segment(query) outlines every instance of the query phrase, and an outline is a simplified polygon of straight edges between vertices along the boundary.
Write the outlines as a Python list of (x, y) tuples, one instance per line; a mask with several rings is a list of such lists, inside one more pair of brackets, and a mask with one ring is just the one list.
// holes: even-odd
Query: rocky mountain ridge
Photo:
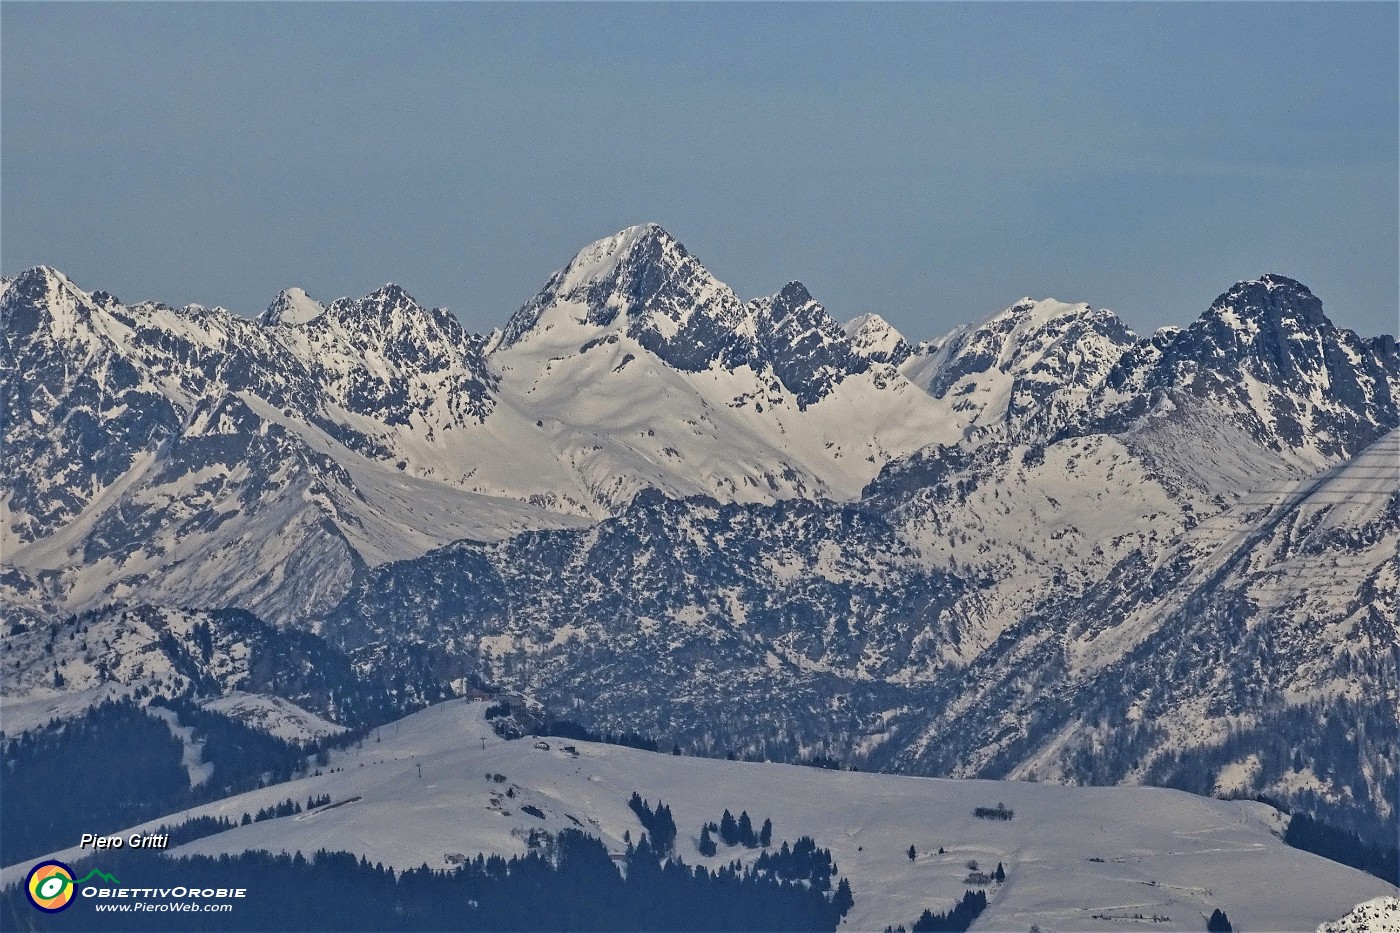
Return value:
[[(469, 335), (447, 311), (422, 308), (397, 285), (322, 306), (298, 290), (284, 291), (256, 322), (219, 309), (127, 305), (41, 267), (0, 283), (5, 446), (1, 596), (14, 620), (5, 641), (40, 659), (40, 633), (69, 613), (153, 606), (250, 610), (285, 631), (313, 630), (353, 663), (400, 682), (483, 683), (526, 692), (601, 728), (641, 730), (698, 747), (782, 756), (829, 754), (866, 766), (928, 773), (1174, 783), (1213, 793), (1268, 793), (1352, 823), (1395, 813), (1386, 711), (1395, 709), (1396, 451), (1400, 366), (1393, 337), (1363, 338), (1333, 325), (1304, 285), (1273, 274), (1229, 288), (1192, 324), (1139, 338), (1107, 310), (1028, 299), (940, 339), (915, 345), (875, 315), (840, 324), (796, 281), (772, 297), (743, 301), (661, 228), (643, 224), (586, 247), (495, 335)], [(51, 662), (46, 677), (7, 681), (5, 699), (59, 697)], [(1306, 760), (1278, 759), (1278, 733), (1308, 748)]]

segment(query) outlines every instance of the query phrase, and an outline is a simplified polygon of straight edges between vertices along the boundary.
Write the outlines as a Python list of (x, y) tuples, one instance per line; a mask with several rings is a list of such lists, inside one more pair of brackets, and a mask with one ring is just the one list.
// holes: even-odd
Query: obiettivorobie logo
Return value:
[(247, 889), (240, 887), (173, 886), (169, 887), (124, 887), (119, 879), (108, 873), (94, 868), (81, 878), (75, 879), (73, 869), (65, 863), (50, 859), (38, 863), (28, 873), (25, 883), (26, 896), (35, 909), (47, 913), (56, 913), (69, 907), (78, 895), (91, 902), (97, 912), (226, 912), (234, 909), (236, 899), (247, 898)]
[(65, 909), (72, 903), (78, 886), (97, 878), (114, 885), (121, 884), (116, 877), (93, 868), (83, 879), (75, 880), (71, 868), (65, 863), (55, 860), (46, 860), (34, 866), (27, 876), (25, 888), (28, 899), (36, 909), (49, 913), (56, 913)]

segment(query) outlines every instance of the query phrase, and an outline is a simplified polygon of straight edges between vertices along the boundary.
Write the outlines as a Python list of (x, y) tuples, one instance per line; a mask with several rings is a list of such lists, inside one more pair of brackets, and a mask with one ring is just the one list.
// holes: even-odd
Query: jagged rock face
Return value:
[(842, 328), (810, 294), (800, 282), (792, 282), (774, 297), (754, 301), (752, 308), (756, 318), (756, 343), (754, 355), (758, 366), (770, 368), (781, 383), (795, 395), (800, 407), (816, 403), (828, 395), (839, 382), (851, 375), (868, 371), (872, 361), (855, 351)]
[[(1191, 325), (1138, 340), (1110, 311), (1028, 300), (917, 349), (876, 316), (840, 326), (798, 282), (746, 304), (658, 226), (635, 227), (585, 248), (492, 339), (467, 334), (448, 312), (424, 309), (397, 285), (322, 306), (295, 289), (282, 293), (256, 322), (216, 309), (123, 304), (41, 268), (0, 284), (6, 478), (0, 598), (20, 621), (122, 602), (250, 609), (284, 629), (322, 624), (356, 671), (408, 683), (473, 675), (531, 692), (597, 724), (743, 748), (826, 749), (873, 765), (932, 773), (1046, 775), (1072, 780), (1217, 780), (1232, 763), (1250, 792), (1310, 788), (1353, 816), (1386, 813), (1384, 743), (1366, 738), (1393, 696), (1397, 502), (1385, 475), (1367, 486), (1352, 468), (1391, 449), (1368, 446), (1399, 424), (1396, 342), (1335, 329), (1306, 288), (1276, 276), (1236, 285)], [(1335, 696), (1357, 715), (1364, 775), (1349, 772), (1329, 728), (1298, 726), (1322, 771), (1282, 775), (1259, 730), (1241, 748), (1260, 757), (1255, 772), (1213, 747), (1231, 722), (1294, 723), (1301, 701)], [(1358, 482), (1376, 506), (1356, 507)]]
[(639, 721), (692, 737), (715, 732), (713, 716), (735, 720), (733, 687), (753, 698), (760, 688), (775, 721), (835, 686), (932, 677), (956, 656), (960, 635), (952, 613), (966, 586), (950, 574), (922, 569), (889, 525), (868, 511), (832, 510), (798, 500), (771, 507), (726, 505), (704, 500), (678, 502), (652, 494), (639, 496), (624, 513), (587, 531), (544, 532), (489, 546), (463, 542), (419, 559), (371, 570), (326, 623), (323, 632), (352, 649), (409, 638), (472, 657), (489, 679), (557, 699), (589, 700), (609, 722)]
[(366, 416), (390, 428), (409, 427), (416, 418), (432, 430), (483, 421), (491, 411), (496, 382), (484, 362), (481, 339), (466, 332), (454, 315), (443, 309), (426, 310), (397, 285), (387, 285), (360, 300), (342, 299), (333, 302), (321, 315), (299, 325), (286, 325), (278, 336), (311, 364), (314, 380), (328, 403), (350, 414)]
[(0, 325), (4, 339), (0, 364), (4, 403), (3, 466), (7, 485), (4, 520), (6, 534), (21, 543), (35, 540), (76, 516), (103, 490), (132, 468), (138, 458), (179, 430), (182, 415), (151, 379), (120, 353), (111, 334), (125, 326), (100, 311), (97, 301), (111, 308), (115, 303), (104, 298), (90, 301), (55, 271), (38, 267), (7, 283), (0, 298)]
[(939, 404), (888, 366), (875, 364), (855, 350), (842, 329), (800, 283), (793, 282), (776, 295), (744, 303), (659, 226), (634, 227), (586, 247), (513, 317), (492, 347), (488, 360), (501, 375), (502, 400), (541, 430), (580, 482), (592, 515), (614, 514), (640, 490), (650, 488), (675, 496), (708, 495), (726, 501), (772, 501), (793, 496), (849, 498), (889, 459), (933, 440), (950, 439), (958, 431)]
[(407, 424), (420, 435), (479, 424), (491, 409), (494, 383), (479, 344), (448, 312), (424, 310), (393, 285), (360, 300), (343, 299), (319, 315), (302, 293), (297, 307), (285, 292), (259, 323), (217, 308), (174, 308), (150, 302), (126, 306), (102, 292), (87, 294), (54, 270), (39, 268), (3, 283), (0, 305), (4, 341), (0, 369), (4, 398), (4, 550), (24, 583), (6, 592), (16, 611), (51, 613), (121, 599), (244, 607), (280, 622), (303, 620), (327, 610), (339, 600), (367, 553), (374, 559), (420, 552), (500, 519), (518, 528), (558, 524), (544, 515), (520, 522), (531, 510), (493, 506), (460, 489), (400, 476), (399, 432)]
[(960, 329), (906, 359), (901, 369), (931, 394), (945, 400), (979, 432), (1017, 439), (1045, 436), (1078, 418), (1085, 399), (1100, 385), (1123, 354), (1135, 341), (1134, 335), (1111, 311), (1057, 302), (1024, 300), (972, 327)]
[[(1391, 339), (1363, 340), (1351, 331), (1335, 327), (1323, 311), (1321, 302), (1304, 285), (1282, 276), (1267, 275), (1258, 280), (1241, 282), (1215, 300), (1208, 311), (1184, 331), (1163, 333), (1119, 362), (1107, 379), (1094, 416), (1086, 421), (1085, 429), (1122, 431), (1129, 423), (1183, 392), (1205, 402), (1240, 428), (1255, 443), (1271, 450), (1292, 452), (1316, 467), (1354, 455), (1397, 424), (1397, 399), (1400, 395), (1400, 362)], [(1200, 405), (1184, 399), (1170, 402), (1178, 407)]]
[(585, 248), (512, 318), (503, 331), (500, 346), (509, 348), (536, 327), (550, 326), (550, 312), (562, 305), (577, 307), (583, 322), (607, 328), (615, 327), (676, 368), (685, 371), (700, 371), (715, 363), (738, 366), (747, 355), (742, 333), (747, 317), (743, 302), (726, 286), (717, 280), (678, 242), (657, 225), (649, 224), (630, 228)]

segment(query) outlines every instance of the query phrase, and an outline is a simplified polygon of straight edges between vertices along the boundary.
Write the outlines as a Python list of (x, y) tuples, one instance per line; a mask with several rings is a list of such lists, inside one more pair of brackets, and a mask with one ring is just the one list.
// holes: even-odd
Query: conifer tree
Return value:
[(1233, 927), (1226, 914), (1217, 907), (1211, 915), (1207, 924), (1207, 929), (1208, 933), (1233, 933)]
[(739, 840), (746, 847), (752, 848), (757, 846), (757, 841), (751, 819), (746, 810), (742, 811), (738, 821), (737, 831)]
[(719, 833), (721, 841), (728, 846), (736, 845), (738, 841), (738, 827), (732, 814), (727, 808), (723, 814), (720, 822)]
[(842, 878), (833, 897), (832, 906), (838, 915), (844, 917), (854, 905), (854, 900), (850, 884), (846, 878)]

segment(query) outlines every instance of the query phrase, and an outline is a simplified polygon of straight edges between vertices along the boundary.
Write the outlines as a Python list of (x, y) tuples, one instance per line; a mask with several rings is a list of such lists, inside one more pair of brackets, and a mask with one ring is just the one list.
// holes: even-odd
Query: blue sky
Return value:
[(924, 5), (4, 4), (1, 8), (0, 258), (7, 274), (44, 261), (122, 298), (217, 304), (252, 313), (292, 283), (325, 300), (397, 281), (426, 303), (450, 307), (476, 330), (499, 324), (583, 244), (635, 222), (659, 221), (746, 298), (800, 278), (839, 318), (876, 310), (917, 339), (1032, 295), (1112, 307), (1138, 330), (1191, 320), (1234, 281), (1273, 270), (1314, 288), (1335, 320), (1366, 333), (1395, 332), (1398, 305), (1397, 4), (928, 4)]

